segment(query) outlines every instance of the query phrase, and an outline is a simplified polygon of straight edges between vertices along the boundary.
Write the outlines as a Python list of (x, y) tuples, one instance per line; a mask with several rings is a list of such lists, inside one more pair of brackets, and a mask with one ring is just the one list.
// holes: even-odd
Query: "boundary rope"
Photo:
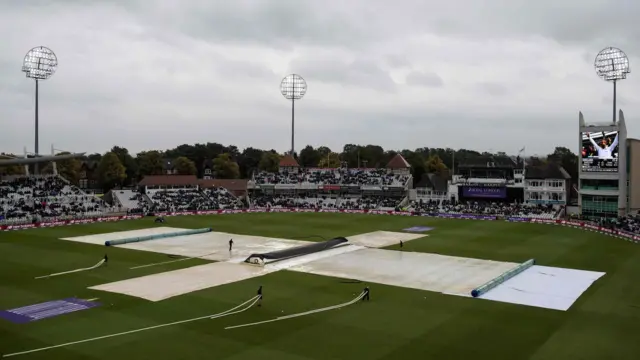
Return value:
[(52, 277), (57, 276), (74, 273), (84, 271), (92, 270), (97, 268), (104, 264), (105, 260), (103, 258), (102, 260), (93, 266), (92, 267), (77, 269), (69, 271), (61, 272), (42, 276), (36, 277), (33, 279), (38, 279)]
[(344, 303), (323, 308), (316, 309), (300, 313), (293, 314), (279, 317), (272, 319), (256, 322), (226, 327), (225, 330), (235, 329), (238, 328), (259, 325), (279, 321), (290, 319), (307, 315), (315, 314), (321, 312), (333, 310), (344, 307), (352, 305), (361, 300), (364, 297), (365, 293), (364, 291), (352, 300), (348, 302)]
[[(211, 319), (218, 318), (239, 313), (247, 310), (256, 303), (259, 298), (257, 295), (235, 307), (217, 314), (209, 315), (183, 320), (157, 325), (107, 335), (76, 341), (45, 347), (2, 355), (2, 358), (12, 357), (22, 355), (44, 351), (67, 346), (115, 337), (160, 328), (211, 318)], [(242, 310), (236, 311), (236, 309), (240, 308), (253, 301), (253, 303)]]

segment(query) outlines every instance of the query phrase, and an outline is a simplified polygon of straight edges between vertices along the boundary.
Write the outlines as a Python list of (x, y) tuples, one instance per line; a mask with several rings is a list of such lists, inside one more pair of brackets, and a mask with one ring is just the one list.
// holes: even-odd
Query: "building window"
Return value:
[(207, 169), (209, 168), (205, 169), (204, 173), (208, 175), (212, 174), (211, 173), (211, 169)]
[(563, 193), (557, 193), (553, 192), (555, 193), (551, 193), (551, 200), (556, 201), (562, 201), (563, 199)]
[(83, 171), (81, 173), (80, 171), (80, 176), (78, 176), (82, 179), (86, 179), (87, 178), (86, 173), (87, 172)]

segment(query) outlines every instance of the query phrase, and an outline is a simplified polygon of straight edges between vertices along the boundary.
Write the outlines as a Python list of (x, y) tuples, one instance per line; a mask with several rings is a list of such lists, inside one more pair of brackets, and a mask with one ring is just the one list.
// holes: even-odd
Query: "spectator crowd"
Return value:
[(263, 195), (257, 195), (252, 198), (252, 206), (259, 208), (290, 208), (313, 209), (361, 210), (390, 209), (396, 209), (403, 198), (386, 198), (375, 196), (359, 196), (333, 197), (325, 195), (311, 196), (287, 196), (281, 195), (277, 196)]
[(238, 199), (230, 193), (227, 189), (220, 187), (204, 189), (195, 188), (175, 189), (147, 190), (147, 194), (153, 203), (153, 210), (159, 212), (166, 212), (206, 210), (234, 209), (242, 206)]
[[(20, 223), (45, 220), (89, 217), (102, 215), (115, 209), (96, 196), (87, 194), (58, 176), (43, 176), (39, 177), (21, 177), (0, 181), (0, 223)], [(193, 188), (150, 190), (145, 194), (129, 190), (119, 192), (120, 198), (115, 204), (131, 213), (146, 213), (151, 210), (158, 212), (233, 209), (238, 209), (247, 206), (225, 188), (214, 187), (206, 189)], [(251, 206), (258, 208), (293, 208), (355, 210), (399, 210), (403, 197), (395, 197), (323, 194), (306, 193), (302, 195), (286, 194), (274, 195), (254, 194), (251, 198)], [(426, 200), (422, 199), (411, 203), (404, 210), (430, 213), (491, 215), (489, 216), (555, 219), (561, 211), (549, 205), (537, 205), (476, 201)], [(384, 170), (310, 169), (299, 173), (257, 174), (254, 179), (258, 183), (281, 184), (307, 182), (316, 184), (375, 185), (406, 184), (407, 178), (403, 175), (393, 175)], [(634, 215), (598, 224), (640, 235), (640, 216)]]
[(556, 217), (559, 211), (551, 205), (545, 205), (517, 203), (506, 203), (478, 201), (456, 201), (444, 200), (440, 201), (436, 200), (419, 200), (411, 204), (411, 210), (428, 213), (433, 213), (477, 215), (484, 215), (506, 217), (518, 217), (529, 218), (552, 219)]
[(410, 176), (406, 175), (394, 174), (388, 170), (384, 169), (302, 169), (296, 172), (290, 172), (284, 171), (277, 173), (273, 173), (261, 172), (254, 175), (254, 181), (258, 184), (292, 184), (307, 183), (319, 185), (338, 185), (383, 186), (405, 186)]
[(53, 218), (64, 219), (94, 216), (114, 210), (97, 196), (87, 194), (58, 176), (43, 176), (41, 177), (19, 177), (9, 180), (0, 181), (0, 222), (9, 223), (19, 223), (44, 220)]

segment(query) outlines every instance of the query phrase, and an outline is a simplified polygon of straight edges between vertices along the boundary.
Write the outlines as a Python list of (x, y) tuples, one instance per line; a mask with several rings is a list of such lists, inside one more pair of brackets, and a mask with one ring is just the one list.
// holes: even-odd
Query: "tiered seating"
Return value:
[(357, 196), (351, 196), (339, 198), (322, 195), (318, 197), (309, 197), (301, 196), (295, 197), (275, 196), (257, 196), (252, 199), (254, 207), (291, 208), (310, 208), (331, 209), (354, 210), (373, 210), (377, 209), (386, 210), (392, 210), (396, 209), (401, 201), (401, 199), (391, 199), (372, 196), (367, 196), (363, 197)]
[(214, 202), (213, 209), (233, 209), (242, 207), (241, 202), (230, 192), (226, 188), (218, 187), (208, 188), (203, 191), (204, 195), (210, 199)]
[(375, 197), (351, 197), (347, 198), (343, 198), (340, 202), (339, 209), (360, 210), (373, 210), (378, 208), (379, 204), (379, 198)]
[(640, 217), (637, 215), (634, 216), (630, 215), (629, 216), (620, 218), (617, 223), (617, 228), (621, 229), (621, 230), (633, 233), (640, 234)]
[(402, 199), (388, 198), (381, 198), (379, 202), (379, 209), (382, 210), (393, 210), (399, 207), (401, 202), (402, 202)]
[(495, 216), (518, 217), (542, 219), (553, 219), (557, 212), (552, 206), (521, 204), (510, 204), (487, 202), (452, 202), (445, 200), (440, 202), (436, 201), (429, 201), (413, 202), (411, 205), (411, 210), (435, 213), (458, 214), (490, 215)]
[(113, 190), (112, 193), (117, 199), (119, 203), (128, 213), (132, 214), (145, 213), (148, 209), (150, 204), (145, 200), (144, 195), (132, 190)]
[(113, 210), (101, 199), (95, 196), (87, 194), (58, 176), (42, 176), (40, 177), (20, 177), (0, 182), (0, 214), (2, 221), (15, 223), (54, 218), (66, 219), (83, 217), (98, 216)]
[(155, 211), (169, 211), (173, 212), (177, 211), (202, 210), (215, 209), (215, 202), (202, 194), (197, 188), (186, 188), (184, 189), (155, 189), (147, 190), (147, 195), (153, 202), (155, 206)]
[(258, 184), (289, 184), (308, 183), (320, 185), (360, 185), (383, 186), (403, 186), (408, 182), (409, 175), (396, 175), (385, 169), (301, 169), (296, 173), (281, 172), (279, 173), (271, 173), (261, 172), (254, 175), (254, 181)]
[(185, 211), (208, 210), (214, 210), (240, 208), (242, 205), (239, 200), (235, 197), (225, 188), (218, 187), (209, 189), (202, 190), (195, 188), (151, 190), (147, 190), (147, 194), (155, 205), (155, 211)]

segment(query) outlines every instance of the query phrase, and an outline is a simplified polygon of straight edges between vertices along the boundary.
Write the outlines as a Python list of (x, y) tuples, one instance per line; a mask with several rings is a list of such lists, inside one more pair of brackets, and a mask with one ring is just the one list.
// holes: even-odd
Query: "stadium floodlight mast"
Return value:
[(295, 101), (303, 98), (306, 93), (307, 89), (307, 84), (305, 80), (300, 75), (296, 74), (290, 74), (283, 78), (280, 86), (282, 95), (288, 100), (291, 100), (292, 107), (291, 130), (291, 156), (294, 156), (295, 152), (294, 141), (295, 119)]
[[(37, 157), (39, 153), (39, 81), (46, 80), (50, 78), (55, 72), (58, 66), (58, 61), (54, 52), (48, 48), (43, 46), (39, 46), (31, 49), (26, 55), (23, 62), (22, 70), (26, 75), (27, 78), (35, 79), (35, 145), (34, 152)], [(34, 173), (38, 175), (38, 164), (35, 162), (34, 169)]]
[(620, 49), (613, 47), (607, 47), (599, 52), (596, 57), (594, 63), (594, 67), (597, 75), (604, 80), (613, 82), (613, 121), (615, 124), (616, 120), (617, 81), (625, 79), (630, 72), (629, 60), (626, 54)]

